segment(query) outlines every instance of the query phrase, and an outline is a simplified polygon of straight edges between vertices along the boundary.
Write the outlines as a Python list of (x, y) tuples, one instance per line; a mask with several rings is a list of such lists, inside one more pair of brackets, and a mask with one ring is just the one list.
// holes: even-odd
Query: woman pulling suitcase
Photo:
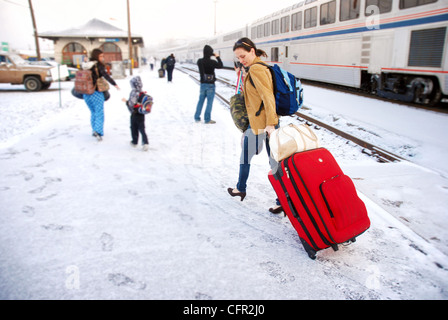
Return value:
[[(272, 76), (268, 68), (256, 63), (262, 61), (260, 57), (268, 57), (265, 51), (256, 48), (255, 44), (248, 38), (242, 38), (235, 43), (233, 50), (240, 63), (246, 68), (251, 68), (244, 80), (243, 93), (249, 120), (249, 127), (243, 135), (239, 174), (238, 182), (236, 188), (228, 188), (228, 193), (234, 197), (239, 196), (242, 202), (246, 196), (247, 181), (249, 176), (250, 168), (250, 163), (253, 156), (259, 154), (265, 140), (266, 148), (268, 153), (271, 170), (276, 171), (278, 164), (271, 156), (269, 145), (269, 135), (279, 126), (279, 118), (276, 112), (275, 98), (273, 92), (273, 81)], [(277, 199), (277, 205), (269, 209), (269, 211), (276, 214), (283, 211)], [(263, 108), (259, 108), (263, 102)]]

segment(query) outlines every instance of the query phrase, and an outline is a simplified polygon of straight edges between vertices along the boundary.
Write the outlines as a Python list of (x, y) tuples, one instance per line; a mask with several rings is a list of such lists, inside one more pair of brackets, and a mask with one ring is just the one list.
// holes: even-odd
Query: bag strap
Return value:
[[(258, 117), (261, 113), (262, 110), (264, 106), (264, 102), (262, 101), (258, 111), (254, 114)], [(250, 71), (248, 74), (249, 80), (253, 87), (256, 89), (256, 87), (250, 75)]]
[(140, 91), (139, 94), (136, 104), (135, 103), (134, 108), (137, 108), (141, 106), (142, 104), (143, 96), (148, 92), (144, 91)]
[(235, 94), (240, 94), (242, 90), (240, 90), (242, 87), (243, 75), (242, 68), (240, 68), (238, 72), (238, 78), (236, 87), (236, 91)]
[(95, 66), (94, 66), (97, 77), (97, 78), (94, 85), (95, 91), (97, 88), (98, 84), (98, 80), (100, 77), (99, 73), (98, 66), (96, 63)]
[(310, 139), (312, 141), (317, 142), (318, 140), (318, 138), (314, 132), (308, 125), (304, 125), (300, 127), (306, 128), (310, 135), (307, 134), (301, 130), (296, 126), (294, 124), (290, 124), (290, 126), (292, 126), (303, 135)]
[[(261, 113), (262, 110), (264, 106), (264, 102), (262, 101), (258, 111), (257, 111), (255, 115), (258, 117)], [(253, 87), (256, 89), (256, 87), (250, 75), (250, 69), (248, 74), (249, 80)], [(269, 66), (266, 64), (262, 62), (257, 62), (254, 64), (259, 64), (264, 66), (268, 68), (269, 70)]]

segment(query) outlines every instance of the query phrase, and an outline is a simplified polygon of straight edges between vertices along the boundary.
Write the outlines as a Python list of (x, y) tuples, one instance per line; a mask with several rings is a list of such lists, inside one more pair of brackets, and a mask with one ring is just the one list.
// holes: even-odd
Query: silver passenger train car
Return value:
[(271, 64), (278, 64), (299, 78), (335, 84), (362, 89), (387, 98), (432, 105), (448, 97), (448, 50), (447, 46), (448, 8), (448, 0), (306, 0), (260, 19), (240, 29), (202, 41), (198, 41), (182, 47), (166, 50), (165, 53), (174, 53), (179, 61), (195, 63), (202, 55), (202, 49), (205, 44), (210, 44), (221, 56), (226, 67), (233, 67), (234, 63), (233, 45), (240, 37), (248, 37), (269, 55), (267, 62)]

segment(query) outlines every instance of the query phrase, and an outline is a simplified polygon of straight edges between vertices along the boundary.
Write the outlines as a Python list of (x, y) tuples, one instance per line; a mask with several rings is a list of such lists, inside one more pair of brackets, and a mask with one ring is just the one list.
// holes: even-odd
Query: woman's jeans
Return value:
[(207, 104), (204, 116), (204, 122), (206, 123), (210, 121), (211, 119), (211, 115), (215, 93), (215, 84), (211, 84), (203, 83), (200, 86), (200, 94), (199, 99), (194, 117), (196, 121), (200, 121), (201, 119), (201, 114), (204, 102), (207, 97)]
[(267, 154), (268, 152), (270, 166), (273, 171), (277, 171), (278, 163), (271, 157), (270, 153), (269, 138), (266, 132), (255, 136), (250, 127), (243, 133), (242, 144), (242, 150), (240, 160), (240, 164), (239, 177), (238, 181), (237, 188), (240, 192), (246, 192), (247, 185), (247, 181), (249, 176), (250, 168), (250, 162), (254, 155), (258, 155), (263, 149), (263, 141), (265, 141)]

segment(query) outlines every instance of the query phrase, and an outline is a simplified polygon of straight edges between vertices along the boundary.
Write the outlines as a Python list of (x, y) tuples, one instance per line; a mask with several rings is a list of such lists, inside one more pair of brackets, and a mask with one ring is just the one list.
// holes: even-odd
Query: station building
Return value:
[[(76, 67), (79, 67), (85, 57), (89, 57), (93, 49), (97, 48), (101, 49), (104, 53), (106, 63), (110, 64), (114, 61), (122, 61), (129, 64), (129, 53), (128, 32), (118, 28), (98, 19), (92, 19), (84, 25), (76, 28), (55, 32), (43, 32), (39, 34), (39, 38), (49, 39), (54, 42), (54, 52), (56, 62)], [(144, 45), (143, 38), (138, 35), (132, 34), (131, 38), (132, 40), (134, 67), (138, 67), (141, 62), (141, 52)]]

